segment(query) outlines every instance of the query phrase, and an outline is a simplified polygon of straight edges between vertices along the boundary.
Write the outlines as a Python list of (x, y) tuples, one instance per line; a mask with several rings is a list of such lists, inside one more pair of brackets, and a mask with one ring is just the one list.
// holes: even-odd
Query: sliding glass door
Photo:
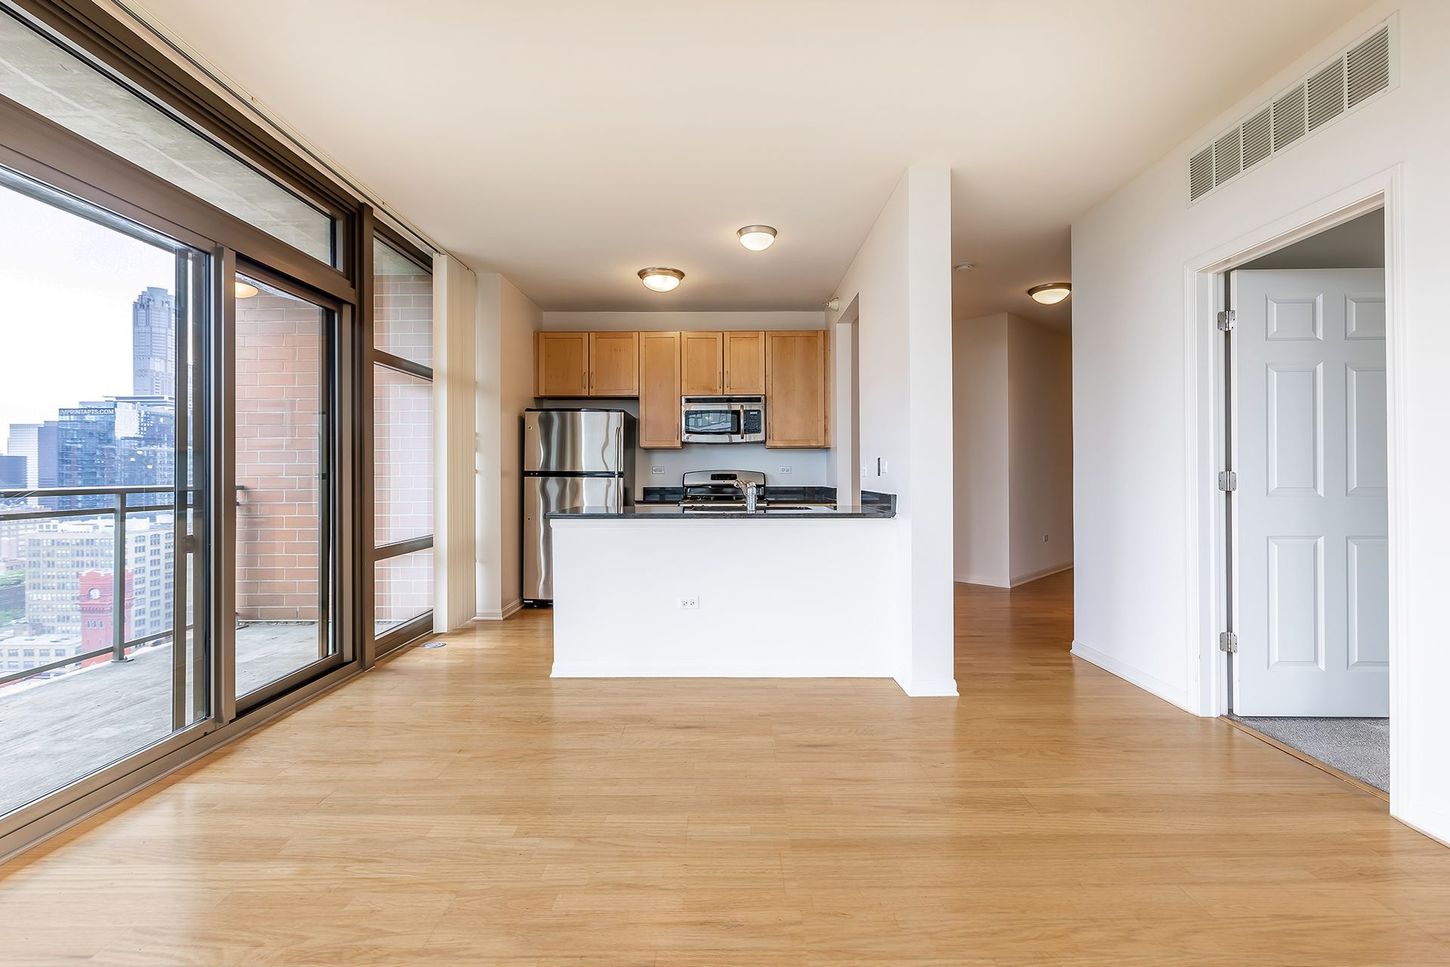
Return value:
[(209, 330), (210, 255), (9, 171), (0, 173), (0, 310), (4, 317), (4, 351), (0, 353), (0, 661), (0, 817), (185, 731), (211, 714), (202, 572), (207, 536), (199, 510), (206, 502), (205, 432), (197, 417), (205, 374), (199, 349)]
[(340, 663), (332, 613), (333, 592), (332, 488), (329, 471), (332, 433), (332, 355), (337, 312), (284, 283), (238, 273), (235, 285), (235, 472), (237, 489), (235, 603), (235, 690), (241, 704), (273, 694)]

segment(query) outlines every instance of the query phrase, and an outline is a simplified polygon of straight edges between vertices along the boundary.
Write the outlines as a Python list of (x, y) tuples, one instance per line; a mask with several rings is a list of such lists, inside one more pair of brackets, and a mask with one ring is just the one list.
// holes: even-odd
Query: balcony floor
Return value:
[[(0, 689), (0, 814), (13, 809), (171, 734), (172, 650), (170, 644), (138, 650), (129, 662), (98, 664), (75, 673), (26, 686)], [(238, 626), (238, 685), (243, 694), (300, 668), (318, 657), (316, 624), (311, 622), (249, 622)]]

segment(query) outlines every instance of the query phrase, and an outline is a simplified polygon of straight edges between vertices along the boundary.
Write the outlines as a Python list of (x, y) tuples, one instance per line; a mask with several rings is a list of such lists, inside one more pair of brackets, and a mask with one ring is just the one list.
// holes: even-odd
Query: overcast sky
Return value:
[(131, 392), (131, 317), (133, 301), (150, 285), (174, 289), (175, 264), (173, 254), (52, 207), (0, 185), (0, 452), (12, 423), (54, 420), (59, 407)]

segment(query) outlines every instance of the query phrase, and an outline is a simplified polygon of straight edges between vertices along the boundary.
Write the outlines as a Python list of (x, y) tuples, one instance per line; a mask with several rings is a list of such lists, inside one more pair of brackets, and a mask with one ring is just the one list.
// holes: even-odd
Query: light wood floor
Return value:
[(1070, 656), (1070, 574), (1008, 592), (958, 586), (958, 699), (907, 699), (891, 681), (549, 681), (549, 614), (531, 613), (451, 638), (443, 650), (414, 650), (0, 870), (0, 961), (7, 965), (534, 964), (772, 965), (783, 964), (1366, 965), (1450, 964), (1450, 851), (1390, 820), (1382, 803), (1218, 721), (1196, 719)]

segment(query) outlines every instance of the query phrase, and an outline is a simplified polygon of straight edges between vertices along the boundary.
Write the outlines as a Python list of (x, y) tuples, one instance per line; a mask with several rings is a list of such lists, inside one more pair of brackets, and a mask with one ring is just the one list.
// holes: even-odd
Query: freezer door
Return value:
[(561, 473), (619, 473), (625, 468), (624, 412), (601, 410), (537, 410), (524, 413), (523, 467), (526, 472)]
[(523, 558), (522, 563), (522, 598), (527, 601), (552, 601), (552, 570), (549, 521), (544, 517), (549, 511), (577, 507), (603, 507), (618, 511), (623, 505), (623, 483), (620, 477), (547, 477), (532, 476), (524, 478)]

